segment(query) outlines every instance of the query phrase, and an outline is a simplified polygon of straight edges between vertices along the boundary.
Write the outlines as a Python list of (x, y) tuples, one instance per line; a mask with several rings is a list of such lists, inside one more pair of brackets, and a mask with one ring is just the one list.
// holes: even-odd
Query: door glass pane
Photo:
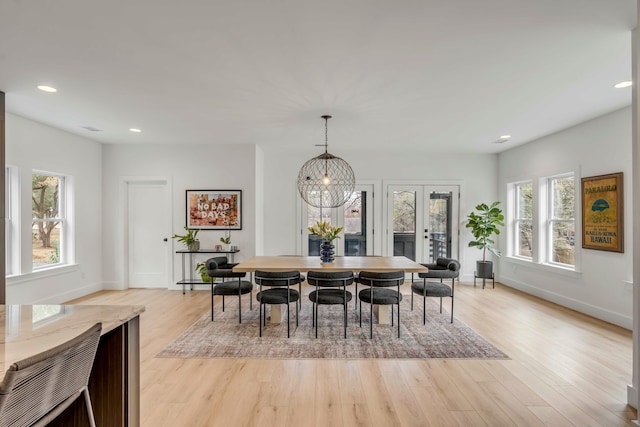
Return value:
[(416, 257), (416, 195), (415, 191), (393, 191), (393, 256), (405, 256), (415, 261)]
[(344, 252), (345, 256), (365, 256), (367, 253), (367, 241), (366, 206), (366, 191), (355, 191), (344, 206), (344, 242), (345, 248)]
[[(331, 223), (331, 213), (329, 208), (321, 209), (307, 204), (307, 227), (311, 227), (321, 220), (325, 222)], [(308, 256), (320, 256), (320, 250), (321, 238), (318, 236), (308, 234)], [(320, 192), (309, 192), (309, 200), (316, 199), (319, 203), (320, 197)], [(321, 212), (322, 210), (322, 218), (321, 216)]]
[(452, 192), (431, 192), (429, 200), (429, 258), (432, 263), (439, 257), (451, 257), (451, 252), (450, 244), (451, 240), (451, 206)]

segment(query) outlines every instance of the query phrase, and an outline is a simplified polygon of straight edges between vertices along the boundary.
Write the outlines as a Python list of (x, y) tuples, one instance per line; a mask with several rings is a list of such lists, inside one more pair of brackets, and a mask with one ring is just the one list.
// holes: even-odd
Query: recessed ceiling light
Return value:
[(618, 83), (614, 85), (614, 88), (624, 88), (632, 86), (632, 81), (630, 80), (626, 81), (623, 81)]
[(129, 129), (131, 132), (138, 133), (142, 132), (141, 129), (135, 128), (131, 128)]
[(53, 87), (45, 85), (38, 85), (37, 88), (41, 90), (46, 92), (53, 93), (57, 92), (57, 89)]
[(511, 137), (511, 135), (505, 134), (506, 135), (502, 135), (501, 134), (500, 139), (505, 140), (510, 139)]

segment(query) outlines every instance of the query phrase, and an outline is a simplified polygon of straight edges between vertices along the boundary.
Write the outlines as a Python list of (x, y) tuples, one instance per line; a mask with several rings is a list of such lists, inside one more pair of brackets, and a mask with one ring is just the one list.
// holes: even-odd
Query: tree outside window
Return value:
[(549, 194), (550, 198), (549, 203), (551, 211), (549, 217), (549, 230), (550, 242), (552, 246), (550, 262), (570, 265), (575, 266), (575, 180), (573, 175), (567, 176), (557, 177), (549, 179), (550, 186), (550, 190)]
[(514, 236), (515, 240), (514, 249), (514, 255), (532, 259), (533, 243), (533, 231), (532, 227), (533, 221), (533, 187), (531, 181), (515, 184), (516, 208), (516, 217), (514, 221)]
[(62, 228), (64, 224), (63, 214), (61, 210), (62, 193), (64, 178), (53, 174), (33, 173), (32, 178), (32, 259), (34, 268), (42, 267), (60, 263), (61, 259), (61, 251)]

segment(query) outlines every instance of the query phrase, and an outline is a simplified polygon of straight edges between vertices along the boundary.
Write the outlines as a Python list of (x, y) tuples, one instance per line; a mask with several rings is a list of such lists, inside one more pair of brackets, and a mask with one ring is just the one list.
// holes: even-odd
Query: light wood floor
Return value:
[(636, 414), (626, 403), (626, 386), (631, 382), (632, 350), (631, 332), (534, 298), (500, 285), (484, 290), (463, 283), (456, 286), (456, 318), (466, 323), (507, 354), (512, 360), (318, 360), (204, 359), (175, 359), (153, 358), (156, 354), (209, 309), (210, 300), (208, 291), (192, 291), (183, 296), (180, 291), (152, 290), (105, 291), (74, 301), (83, 304), (143, 304), (147, 310), (141, 317), (141, 398), (142, 426), (348, 426), (543, 426), (630, 426)]

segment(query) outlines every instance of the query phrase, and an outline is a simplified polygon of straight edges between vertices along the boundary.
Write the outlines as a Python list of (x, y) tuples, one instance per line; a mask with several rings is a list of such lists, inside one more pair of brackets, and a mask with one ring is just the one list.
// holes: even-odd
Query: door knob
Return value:
[(163, 241), (166, 242), (169, 240), (166, 238), (164, 238)]

